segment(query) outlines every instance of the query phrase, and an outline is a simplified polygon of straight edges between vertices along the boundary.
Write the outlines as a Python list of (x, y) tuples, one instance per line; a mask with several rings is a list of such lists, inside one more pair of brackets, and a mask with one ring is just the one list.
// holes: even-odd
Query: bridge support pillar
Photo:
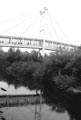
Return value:
[(13, 50), (11, 51), (15, 51), (15, 47), (11, 47), (9, 48)]
[(44, 57), (45, 53), (45, 38), (43, 41), (43, 53), (42, 53)]

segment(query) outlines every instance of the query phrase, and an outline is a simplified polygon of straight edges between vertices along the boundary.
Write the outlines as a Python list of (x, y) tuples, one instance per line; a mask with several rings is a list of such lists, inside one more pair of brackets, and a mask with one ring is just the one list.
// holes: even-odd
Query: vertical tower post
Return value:
[[(48, 11), (48, 10), (45, 6), (43, 11), (40, 11), (40, 15), (42, 16), (45, 15), (46, 11)], [(42, 53), (44, 57), (45, 53), (45, 39), (43, 39), (43, 51), (42, 49), (43, 53)], [(44, 32), (45, 31), (44, 27), (41, 31), (40, 29), (40, 32)]]

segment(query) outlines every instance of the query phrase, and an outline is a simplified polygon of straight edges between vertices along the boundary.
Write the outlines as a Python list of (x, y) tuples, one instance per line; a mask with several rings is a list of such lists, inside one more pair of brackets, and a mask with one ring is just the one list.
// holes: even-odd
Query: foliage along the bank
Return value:
[(60, 52), (53, 53), (55, 54), (45, 55), (43, 58), (42, 56), (39, 52), (33, 51), (31, 53), (25, 52), (21, 52), (18, 48), (15, 52), (14, 50), (10, 48), (8, 52), (6, 52), (0, 51), (0, 80), (6, 81), (8, 84), (12, 84), (16, 87), (23, 86), (27, 87), (32, 90), (35, 89), (40, 89), (42, 90), (48, 82), (47, 81), (55, 83), (53, 84), (60, 89), (69, 89), (73, 87), (77, 87), (81, 85), (81, 74), (80, 76), (81, 70), (81, 50), (78, 50), (74, 53), (65, 52), (58, 53)]

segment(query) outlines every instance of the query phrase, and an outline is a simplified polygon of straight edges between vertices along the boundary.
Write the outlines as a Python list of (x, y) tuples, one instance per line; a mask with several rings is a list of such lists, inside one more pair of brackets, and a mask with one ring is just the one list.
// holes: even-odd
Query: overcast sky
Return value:
[[(0, 0), (0, 35), (9, 35), (25, 37), (36, 37), (36, 39), (39, 35), (39, 31), (42, 30), (42, 31), (45, 30), (46, 29), (43, 29), (44, 21), (42, 19), (41, 26), (40, 24), (40, 20), (42, 17), (39, 12), (40, 10), (43, 11), (43, 8), (46, 7), (47, 7), (50, 14), (51, 18), (52, 21), (50, 22), (52, 26), (53, 30), (54, 28), (54, 34), (52, 30), (49, 30), (52, 28), (48, 25), (47, 27), (45, 25), (44, 27), (49, 29), (48, 31), (51, 35), (48, 36), (52, 36), (49, 38), (52, 38), (53, 34), (55, 37), (56, 31), (63, 39), (63, 41), (61, 40), (63, 42), (67, 42), (73, 44), (80, 45), (81, 43), (81, 0)], [(0, 86), (6, 87), (8, 90), (9, 91), (14, 91), (13, 93), (16, 93), (13, 87), (8, 88), (8, 87), (5, 83), (4, 86), (1, 82)], [(23, 88), (19, 91), (21, 92), (22, 90), (22, 93), (26, 93), (26, 90), (23, 90)], [(56, 25), (57, 22), (60, 26)], [(46, 34), (43, 35), (48, 35), (44, 32), (41, 32)], [(56, 41), (58, 40), (54, 38), (55, 42)], [(56, 20), (56, 23), (55, 22), (54, 20)], [(61, 30), (58, 29), (61, 28)], [(35, 36), (32, 35), (35, 34)], [(62, 36), (64, 35), (64, 37)], [(64, 38), (65, 37), (65, 40)]]

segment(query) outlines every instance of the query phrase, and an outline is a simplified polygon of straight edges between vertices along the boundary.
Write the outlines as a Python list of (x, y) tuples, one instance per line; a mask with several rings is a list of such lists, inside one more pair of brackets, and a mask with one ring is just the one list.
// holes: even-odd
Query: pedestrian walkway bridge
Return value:
[(73, 45), (59, 42), (56, 42), (52, 40), (46, 40), (40, 39), (28, 38), (20, 37), (6, 36), (0, 36), (0, 47), (10, 47), (25, 48), (38, 49), (43, 50), (58, 51), (64, 50), (65, 52), (65, 50), (70, 51), (72, 51), (77, 50), (78, 46)]

